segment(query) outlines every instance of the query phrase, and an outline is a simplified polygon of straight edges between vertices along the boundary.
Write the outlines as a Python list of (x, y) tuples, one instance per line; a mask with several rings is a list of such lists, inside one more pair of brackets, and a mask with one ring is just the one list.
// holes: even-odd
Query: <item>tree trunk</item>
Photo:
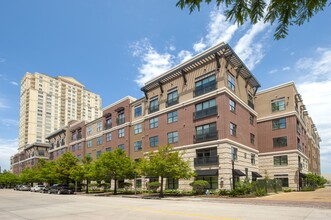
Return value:
[(117, 179), (115, 176), (114, 181), (114, 195), (118, 194), (117, 193)]
[(163, 176), (161, 176), (161, 186), (160, 193), (159, 197), (162, 198), (164, 197), (163, 190)]
[(88, 190), (89, 180), (90, 179), (86, 178), (86, 186), (85, 193), (88, 194), (89, 193)]

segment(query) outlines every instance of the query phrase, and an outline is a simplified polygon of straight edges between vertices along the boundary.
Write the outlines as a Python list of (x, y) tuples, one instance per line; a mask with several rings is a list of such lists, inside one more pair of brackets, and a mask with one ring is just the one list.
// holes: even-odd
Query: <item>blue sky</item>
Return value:
[(0, 166), (4, 169), (9, 169), (9, 157), (16, 152), (17, 146), (19, 106), (19, 87), (20, 81), (26, 71), (43, 73), (53, 76), (64, 75), (74, 77), (92, 91), (101, 95), (104, 107), (127, 95), (139, 98), (143, 96), (140, 90), (141, 85), (148, 80), (162, 73), (173, 66), (205, 49), (222, 41), (228, 42), (252, 71), (264, 89), (284, 82), (295, 81), (309, 112), (318, 128), (323, 140), (321, 144), (322, 173), (331, 173), (331, 163), (328, 159), (331, 155), (331, 118), (329, 112), (331, 108), (331, 19), (330, 8), (312, 18), (310, 22), (300, 27), (290, 27), (288, 38), (277, 41), (272, 40), (275, 26), (259, 23), (253, 26), (248, 24), (240, 27), (225, 21), (221, 8), (217, 9), (212, 5), (204, 5), (199, 12), (189, 14), (187, 10), (181, 10), (175, 7), (176, 0), (163, 1), (159, 0), (114, 1), (100, 0), (96, 1), (88, 0), (62, 0), (52, 1), (32, 0), (26, 1), (8, 0), (1, 3), (0, 12), (0, 146)]

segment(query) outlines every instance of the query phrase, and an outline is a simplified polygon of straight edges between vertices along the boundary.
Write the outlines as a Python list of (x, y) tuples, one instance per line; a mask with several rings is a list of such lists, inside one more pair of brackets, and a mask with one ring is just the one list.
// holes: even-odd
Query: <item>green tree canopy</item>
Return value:
[[(233, 21), (242, 26), (247, 21), (254, 24), (262, 20), (266, 23), (272, 23), (277, 22), (277, 27), (274, 34), (274, 38), (277, 39), (285, 38), (288, 34), (288, 29), (289, 25), (302, 25), (317, 13), (323, 10), (328, 6), (330, 6), (331, 2), (328, 3), (328, 0), (270, 0), (269, 5), (267, 0), (215, 0), (217, 6), (224, 5), (226, 8), (225, 13), (227, 20)], [(190, 12), (196, 10), (200, 10), (201, 3), (206, 3), (208, 4), (215, 1), (209, 0), (179, 0), (175, 6), (182, 8), (189, 8)]]
[(0, 185), (6, 187), (11, 187), (17, 184), (18, 182), (18, 177), (14, 174), (8, 171), (3, 170), (5, 171), (2, 173), (0, 173)]
[(175, 150), (171, 146), (167, 145), (159, 148), (157, 152), (150, 152), (147, 157), (142, 159), (139, 165), (141, 174), (147, 176), (156, 176), (161, 177), (161, 184), (160, 197), (163, 197), (163, 184), (164, 178), (171, 178), (178, 179), (182, 178), (186, 179), (194, 176), (194, 172), (190, 169), (189, 162), (183, 159), (183, 152), (181, 153)]
[(69, 152), (68, 152), (64, 154), (56, 161), (55, 170), (55, 175), (59, 181), (69, 184), (70, 178), (71, 173), (73, 169), (77, 169), (78, 164), (78, 160), (74, 155)]
[(134, 163), (126, 154), (123, 150), (118, 148), (114, 151), (110, 152), (106, 152), (102, 154), (100, 158), (96, 161), (96, 172), (98, 172), (100, 176), (101, 175), (104, 180), (107, 179), (113, 179), (115, 183), (114, 188), (114, 194), (117, 194), (117, 180), (124, 179), (128, 178), (129, 179), (133, 178), (134, 172)]
[(86, 180), (86, 185), (85, 192), (88, 193), (88, 185), (90, 180), (94, 178), (95, 174), (94, 165), (93, 160), (91, 156), (88, 155), (84, 157), (81, 162), (76, 168), (71, 170), (71, 174), (70, 177), (75, 180), (78, 181)]

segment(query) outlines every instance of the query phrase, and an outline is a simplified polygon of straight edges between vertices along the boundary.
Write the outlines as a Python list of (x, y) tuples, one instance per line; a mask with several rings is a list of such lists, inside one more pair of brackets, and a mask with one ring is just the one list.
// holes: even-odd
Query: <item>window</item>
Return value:
[(138, 117), (142, 115), (142, 107), (140, 104), (138, 107), (137, 105), (134, 109), (134, 117)]
[(82, 143), (78, 143), (77, 146), (78, 150), (81, 150), (82, 148)]
[(232, 136), (236, 136), (236, 133), (237, 125), (233, 123), (230, 123), (230, 135)]
[(254, 115), (250, 114), (249, 119), (251, 125), (255, 124), (254, 123), (254, 117), (255, 119)]
[(141, 188), (142, 186), (142, 180), (140, 179), (136, 179), (135, 184), (136, 189), (137, 188)]
[(208, 100), (201, 103), (195, 105), (195, 108), (194, 119), (199, 119), (207, 117), (212, 115), (216, 115), (217, 113), (216, 99), (214, 98), (215, 99)]
[(256, 164), (255, 158), (255, 154), (251, 154), (251, 164), (254, 165)]
[(281, 137), (273, 138), (273, 147), (282, 147), (287, 146), (287, 137), (285, 136), (283, 137)]
[(276, 119), (272, 121), (272, 126), (273, 130), (281, 129), (286, 128), (286, 118), (279, 118), (281, 119)]
[(234, 147), (231, 147), (231, 157), (233, 161), (234, 161), (238, 160), (238, 154), (237, 156), (238, 152), (238, 149)]
[(212, 147), (214, 148), (200, 149), (196, 150), (196, 158), (194, 158), (194, 165), (200, 166), (203, 165), (210, 165), (214, 164), (214, 165), (219, 163), (219, 158), (217, 154), (217, 149), (216, 147)]
[(275, 156), (273, 157), (274, 165), (275, 166), (284, 166), (288, 165), (288, 159), (287, 155), (283, 155), (285, 156)]
[(124, 110), (123, 110), (119, 112), (118, 115), (117, 121), (117, 125), (121, 125), (121, 124), (125, 123), (125, 117)]
[(118, 136), (119, 138), (124, 137), (125, 133), (124, 128), (120, 129), (118, 131)]
[(204, 188), (207, 189), (217, 189), (218, 187), (218, 176), (198, 176), (197, 175), (196, 180), (204, 180), (208, 182), (208, 185)]
[(168, 123), (171, 123), (179, 121), (178, 120), (178, 112), (176, 111), (172, 111), (174, 112), (169, 112), (167, 115), (167, 119)]
[(236, 103), (232, 100), (230, 98), (229, 103), (230, 111), (233, 112), (237, 111), (236, 110)]
[(112, 138), (112, 134), (111, 133), (107, 133), (106, 136), (106, 140), (107, 142), (111, 140)]
[(111, 151), (111, 147), (109, 147), (105, 149), (107, 151), (105, 152), (110, 152)]
[(97, 145), (101, 145), (102, 143), (102, 136), (101, 136), (97, 138)]
[(74, 152), (76, 151), (76, 145), (72, 145), (72, 150), (71, 148), (72, 152)]
[(134, 134), (138, 134), (142, 132), (142, 124), (138, 124), (134, 126)]
[(134, 151), (138, 151), (142, 150), (142, 141), (138, 141), (134, 142)]
[(233, 91), (235, 91), (235, 81), (234, 77), (230, 74), (228, 74), (228, 88), (229, 88)]
[(150, 146), (150, 147), (154, 147), (158, 146), (158, 136), (154, 136), (149, 138)]
[(216, 89), (216, 78), (215, 74), (212, 75), (196, 82), (195, 85), (194, 95), (195, 97), (212, 91)]
[(216, 127), (216, 123), (209, 123), (211, 124), (206, 124), (201, 126), (197, 126), (196, 129), (196, 134), (194, 139), (196, 143), (199, 142), (214, 140), (218, 138)]
[(150, 101), (149, 109), (149, 113), (151, 113), (155, 112), (159, 110), (159, 107), (158, 98), (156, 98)]
[(166, 102), (167, 107), (174, 105), (178, 103), (178, 92), (177, 90), (169, 93), (168, 92), (167, 99), (167, 104)]
[(97, 132), (101, 131), (102, 129), (102, 122), (98, 122), (97, 125)]
[(87, 143), (87, 147), (92, 147), (92, 140), (88, 140)]
[(175, 132), (171, 132), (167, 134), (168, 142), (168, 144), (175, 143), (179, 142), (178, 141), (178, 132), (177, 131)]
[(178, 189), (178, 184), (179, 186), (178, 182), (179, 183), (178, 179), (172, 178), (167, 178), (167, 189)]
[(91, 127), (87, 127), (87, 135), (91, 135), (92, 131), (92, 128)]
[(248, 106), (252, 108), (253, 110), (254, 108), (253, 96), (250, 94), (248, 94)]
[(253, 144), (255, 143), (255, 135), (251, 133), (250, 134), (250, 143)]
[(282, 187), (289, 187), (288, 178), (288, 174), (275, 174), (274, 177), (275, 180), (280, 180), (282, 184)]
[(117, 146), (119, 147), (117, 148), (124, 150), (125, 150), (124, 145), (125, 144), (121, 144)]
[(276, 99), (271, 101), (271, 104), (272, 112), (285, 110), (285, 99), (284, 97), (282, 98)]
[(105, 129), (108, 129), (112, 127), (112, 118), (110, 117), (106, 119), (105, 125)]
[(158, 118), (157, 117), (155, 118), (150, 119), (150, 122), (149, 122), (151, 130), (153, 128), (157, 128), (158, 126)]
[(97, 151), (96, 156), (97, 159), (100, 158), (100, 157), (102, 153), (101, 149), (100, 151)]

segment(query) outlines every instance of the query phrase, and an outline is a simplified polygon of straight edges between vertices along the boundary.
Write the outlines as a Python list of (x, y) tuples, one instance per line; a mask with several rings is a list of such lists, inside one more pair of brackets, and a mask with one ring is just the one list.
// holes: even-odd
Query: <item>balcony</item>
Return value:
[(166, 105), (166, 107), (169, 107), (179, 103), (179, 101), (178, 97), (176, 98), (175, 98), (167, 100)]
[(207, 84), (207, 85), (196, 87), (194, 91), (194, 97), (196, 97), (202, 95), (206, 93), (208, 93), (214, 90), (216, 90), (216, 81), (214, 81), (212, 82)]
[(211, 131), (207, 133), (194, 135), (193, 137), (194, 139), (194, 143), (206, 142), (207, 141), (217, 140), (218, 138), (218, 132), (216, 129), (215, 131)]
[(217, 115), (217, 106), (214, 106), (212, 107), (198, 111), (194, 112), (193, 115), (193, 119), (196, 120), (211, 116), (216, 115)]
[(151, 113), (155, 112), (159, 110), (159, 105), (153, 105), (155, 106), (150, 106), (149, 109), (149, 113)]
[(194, 158), (194, 166), (203, 166), (214, 165), (218, 165), (219, 163), (219, 156), (217, 155), (213, 156), (209, 156), (201, 157)]
[(116, 121), (117, 125), (120, 125), (125, 123), (125, 118), (117, 118)]
[(297, 147), (297, 148), (301, 153), (302, 151), (302, 147), (298, 142)]
[(253, 110), (254, 108), (254, 103), (250, 100), (248, 100), (248, 106), (252, 108)]
[(112, 123), (105, 123), (105, 127), (104, 125), (105, 129), (106, 130), (112, 128)]
[(78, 134), (77, 136), (77, 140), (83, 139), (82, 138), (82, 134)]

